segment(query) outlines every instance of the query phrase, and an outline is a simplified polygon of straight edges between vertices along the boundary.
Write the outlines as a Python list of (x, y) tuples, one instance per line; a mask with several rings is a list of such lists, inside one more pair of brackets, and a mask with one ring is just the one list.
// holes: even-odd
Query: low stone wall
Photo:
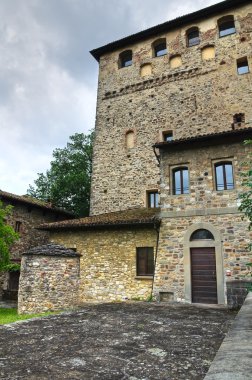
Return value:
[(23, 255), (21, 265), (21, 272), (19, 286), (18, 309), (18, 313), (37, 313), (52, 310), (57, 310), (71, 308), (78, 304), (79, 296), (79, 277), (80, 255), (72, 250), (59, 245), (49, 244), (31, 250)]
[(248, 293), (248, 287), (251, 283), (252, 285), (252, 279), (251, 281), (247, 280), (231, 280), (233, 281), (229, 281), (226, 283), (227, 289), (227, 302), (228, 306), (230, 309), (234, 309), (238, 308), (242, 306), (245, 300)]

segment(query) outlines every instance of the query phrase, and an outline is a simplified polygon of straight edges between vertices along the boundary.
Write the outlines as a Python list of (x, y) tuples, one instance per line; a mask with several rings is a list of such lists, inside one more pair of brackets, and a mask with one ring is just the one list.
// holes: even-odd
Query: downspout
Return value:
[(153, 293), (154, 283), (155, 279), (156, 269), (156, 265), (158, 250), (159, 242), (159, 238), (160, 226), (161, 222), (159, 221), (155, 221), (154, 225), (154, 229), (155, 229), (157, 233), (156, 248), (154, 262), (154, 274), (152, 282), (151, 293), (151, 299), (152, 301)]

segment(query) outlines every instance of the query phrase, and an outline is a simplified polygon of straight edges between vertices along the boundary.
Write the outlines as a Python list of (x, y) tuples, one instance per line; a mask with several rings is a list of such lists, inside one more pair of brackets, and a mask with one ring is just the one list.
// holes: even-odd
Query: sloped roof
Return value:
[(39, 229), (48, 230), (75, 229), (87, 229), (101, 227), (123, 226), (142, 225), (155, 225), (159, 223), (159, 217), (158, 219), (159, 210), (152, 208), (136, 208), (122, 211), (107, 213), (83, 218), (51, 223), (47, 223), (43, 224), (38, 227)]
[(49, 243), (49, 244), (39, 246), (32, 248), (28, 251), (22, 254), (25, 255), (33, 255), (48, 256), (52, 256), (71, 257), (76, 257), (81, 256), (80, 254), (71, 249), (58, 244)]
[(66, 210), (56, 207), (55, 207), (51, 204), (26, 195), (21, 196), (4, 191), (0, 190), (0, 199), (6, 200), (11, 202), (12, 201), (21, 203), (35, 207), (41, 208), (46, 210), (50, 210), (50, 211), (59, 213), (68, 217), (74, 217), (74, 214)]
[(195, 22), (200, 19), (204, 19), (225, 10), (251, 2), (251, 0), (226, 0), (199, 10), (195, 12), (178, 17), (174, 19), (155, 26), (123, 38), (110, 43), (98, 48), (91, 50), (90, 52), (94, 58), (98, 61), (103, 54), (107, 53), (145, 39), (168, 31), (188, 23)]
[(189, 137), (179, 139), (175, 139), (170, 141), (157, 142), (153, 147), (166, 150), (176, 148), (176, 147), (180, 148), (183, 146), (190, 148), (190, 147), (197, 146), (204, 144), (205, 146), (225, 143), (225, 141), (228, 143), (233, 142), (237, 142), (242, 141), (248, 139), (252, 139), (252, 127), (248, 128), (244, 128), (219, 132), (208, 134)]

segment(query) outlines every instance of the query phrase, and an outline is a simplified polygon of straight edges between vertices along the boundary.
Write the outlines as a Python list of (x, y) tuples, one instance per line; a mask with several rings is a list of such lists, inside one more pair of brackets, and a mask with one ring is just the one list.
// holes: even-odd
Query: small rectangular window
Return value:
[(158, 206), (159, 201), (158, 196), (158, 191), (148, 191), (147, 194), (147, 198), (148, 208), (157, 208)]
[(230, 190), (234, 189), (234, 188), (233, 167), (231, 162), (224, 162), (220, 163), (216, 163), (215, 166), (215, 174), (216, 190), (219, 191), (226, 190)]
[(167, 141), (165, 142), (172, 141), (173, 139), (173, 133), (171, 132), (163, 132), (163, 141)]
[(15, 232), (20, 232), (22, 223), (23, 222), (17, 221), (15, 223)]
[(238, 60), (237, 61), (237, 71), (239, 75), (249, 73), (249, 67), (247, 58), (246, 57)]
[(136, 252), (137, 258), (136, 256), (137, 266), (137, 276), (153, 276), (154, 274), (154, 248), (152, 247), (140, 247), (142, 248), (137, 248)]
[(235, 26), (234, 21), (233, 19), (229, 19), (231, 20), (224, 21), (220, 23), (219, 24), (219, 37), (223, 37), (228, 35), (236, 33), (236, 29)]
[(174, 195), (189, 194), (189, 173), (188, 168), (184, 167), (180, 168), (178, 168), (173, 170), (173, 193)]

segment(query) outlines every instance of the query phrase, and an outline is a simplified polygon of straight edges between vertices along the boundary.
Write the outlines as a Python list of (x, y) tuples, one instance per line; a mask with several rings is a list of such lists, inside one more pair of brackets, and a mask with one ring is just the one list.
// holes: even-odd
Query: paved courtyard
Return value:
[(192, 306), (136, 302), (134, 303), (120, 303), (93, 305), (88, 305), (75, 312), (62, 314), (4, 326), (0, 326), (0, 378), (7, 380), (80, 379), (119, 380), (158, 380), (203, 379), (213, 358), (236, 314), (223, 309)]

